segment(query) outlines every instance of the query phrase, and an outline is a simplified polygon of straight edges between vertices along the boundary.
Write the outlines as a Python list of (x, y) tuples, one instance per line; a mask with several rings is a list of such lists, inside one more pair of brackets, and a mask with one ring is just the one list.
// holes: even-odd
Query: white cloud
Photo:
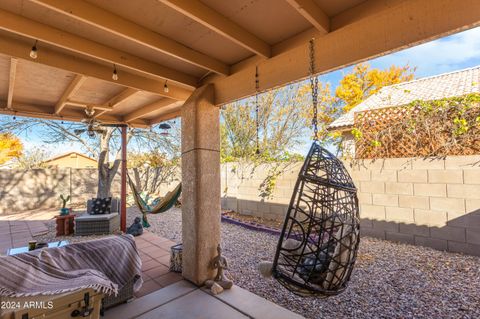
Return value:
[(480, 64), (480, 27), (472, 29), (437, 40), (422, 44), (390, 55), (371, 60), (371, 64), (377, 67), (387, 67), (393, 64), (400, 65), (408, 64), (417, 67), (417, 76), (423, 77), (424, 76), (433, 75), (477, 65)]

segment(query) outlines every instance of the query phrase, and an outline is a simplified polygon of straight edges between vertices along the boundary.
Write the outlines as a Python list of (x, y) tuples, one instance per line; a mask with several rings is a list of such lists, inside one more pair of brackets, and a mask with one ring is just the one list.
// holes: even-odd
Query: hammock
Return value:
[(141, 196), (131, 178), (127, 174), (129, 184), (132, 191), (134, 200), (137, 206), (142, 213), (142, 221), (143, 227), (150, 227), (150, 224), (148, 222), (147, 214), (155, 214), (162, 213), (168, 210), (174, 206), (178, 199), (181, 193), (182, 187), (180, 182), (175, 188), (175, 189), (169, 192), (162, 198), (158, 198), (152, 201), (152, 205), (149, 205), (145, 199)]

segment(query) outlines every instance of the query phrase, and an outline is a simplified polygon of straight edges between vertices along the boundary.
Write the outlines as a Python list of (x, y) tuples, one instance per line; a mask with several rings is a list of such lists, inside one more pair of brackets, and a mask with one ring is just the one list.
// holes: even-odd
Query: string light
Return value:
[(163, 89), (165, 93), (168, 93), (169, 92), (169, 88), (167, 84), (167, 80), (166, 80), (164, 85), (164, 89)]
[(16, 112), (14, 112), (13, 119), (14, 120), (16, 120)]
[(116, 81), (118, 80), (118, 75), (115, 63), (113, 66), (114, 68), (113, 67), (112, 79)]
[(37, 40), (35, 40), (35, 42), (31, 49), (30, 54), (29, 54), (32, 59), (36, 59), (38, 57), (37, 46), (36, 48), (37, 42)]

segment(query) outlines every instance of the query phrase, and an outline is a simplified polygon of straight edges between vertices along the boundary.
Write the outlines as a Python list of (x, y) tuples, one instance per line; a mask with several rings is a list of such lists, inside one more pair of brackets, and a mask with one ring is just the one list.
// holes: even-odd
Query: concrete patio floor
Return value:
[(33, 238), (33, 237), (44, 233), (48, 231), (48, 229), (45, 224), (41, 221), (35, 220), (0, 220), (0, 254), (6, 254), (7, 250), (11, 248), (18, 247), (26, 246)]
[[(142, 261), (142, 277), (144, 281), (141, 289), (135, 293), (135, 298), (132, 302), (120, 305), (107, 310), (104, 319), (115, 318), (140, 318), (144, 319), (151, 318), (216, 318), (257, 318), (294, 319), (302, 317), (248, 291), (236, 286), (216, 296), (212, 295), (209, 290), (200, 288), (183, 279), (180, 273), (169, 272), (170, 254), (170, 248), (177, 243), (147, 231), (140, 236), (134, 238)], [(49, 230), (44, 222), (52, 217), (44, 213), (31, 219), (25, 219), (19, 216), (15, 219), (6, 219), (0, 220), (0, 254), (6, 254), (8, 249), (26, 246), (35, 235), (43, 234)]]
[(146, 231), (141, 236), (135, 237), (135, 239), (140, 256), (142, 260), (142, 277), (144, 281), (141, 290), (134, 294), (136, 297), (140, 297), (182, 280), (181, 274), (169, 271), (170, 258), (170, 247), (176, 244), (176, 243), (147, 231)]
[(142, 319), (176, 319), (180, 318), (185, 319), (192, 318), (213, 319), (226, 318), (230, 319), (243, 318), (282, 319), (301, 319), (303, 317), (273, 303), (237, 286), (218, 295), (213, 295), (207, 290), (196, 286), (184, 280), (178, 282), (167, 287), (144, 296), (133, 301), (113, 308), (106, 311), (104, 319), (131, 319), (135, 318)]

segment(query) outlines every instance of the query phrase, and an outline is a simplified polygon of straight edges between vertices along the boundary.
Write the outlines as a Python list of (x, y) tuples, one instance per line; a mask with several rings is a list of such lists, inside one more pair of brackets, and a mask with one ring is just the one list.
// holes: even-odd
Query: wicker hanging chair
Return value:
[(356, 189), (351, 178), (340, 160), (320, 146), (318, 142), (314, 141), (299, 174), (289, 206), (278, 245), (271, 271), (274, 278), (293, 293), (304, 296), (311, 295), (329, 296), (342, 292), (346, 287), (351, 275), (359, 244), (359, 213)]

